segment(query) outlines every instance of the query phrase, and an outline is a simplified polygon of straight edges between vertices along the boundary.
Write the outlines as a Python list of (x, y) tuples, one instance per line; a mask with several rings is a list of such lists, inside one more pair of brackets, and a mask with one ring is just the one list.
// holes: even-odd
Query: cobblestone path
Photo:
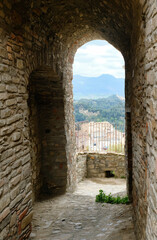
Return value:
[(33, 230), (31, 236), (31, 240), (135, 240), (133, 231), (132, 216), (132, 209), (131, 205), (116, 205), (96, 203), (95, 200), (95, 195), (98, 194), (99, 189), (103, 189), (107, 193), (111, 192), (114, 194), (121, 192), (121, 194), (125, 194), (125, 180), (105, 179), (89, 179), (79, 183), (76, 193), (71, 194), (67, 193), (67, 194), (61, 196), (55, 197), (51, 199), (42, 201), (35, 204), (34, 209)]

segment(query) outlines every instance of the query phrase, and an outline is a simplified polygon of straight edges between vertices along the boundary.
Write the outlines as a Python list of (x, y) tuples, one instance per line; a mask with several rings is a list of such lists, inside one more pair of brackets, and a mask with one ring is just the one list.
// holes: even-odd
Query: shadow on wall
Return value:
[(31, 154), (33, 177), (32, 181), (33, 181), (34, 198), (38, 198), (39, 193), (47, 194), (56, 195), (54, 194), (65, 192), (66, 188), (67, 178), (67, 169), (65, 149), (64, 118), (64, 107), (63, 96), (62, 83), (57, 74), (50, 68), (44, 68), (37, 71), (33, 72), (30, 78), (30, 83), (29, 90), (30, 96), (29, 100), (30, 114)]

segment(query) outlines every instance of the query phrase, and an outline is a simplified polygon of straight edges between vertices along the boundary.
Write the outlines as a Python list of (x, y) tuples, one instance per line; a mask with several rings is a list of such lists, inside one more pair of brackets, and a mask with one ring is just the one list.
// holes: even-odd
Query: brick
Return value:
[(26, 208), (26, 210), (25, 208), (19, 216), (19, 220), (22, 220), (26, 215), (28, 211), (28, 208)]

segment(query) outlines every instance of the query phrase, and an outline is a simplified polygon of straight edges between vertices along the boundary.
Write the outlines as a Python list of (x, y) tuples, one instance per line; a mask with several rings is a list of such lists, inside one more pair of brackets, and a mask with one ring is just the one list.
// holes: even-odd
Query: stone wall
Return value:
[(3, 240), (28, 239), (31, 230), (32, 204), (32, 199), (38, 196), (43, 185), (48, 192), (58, 186), (71, 191), (75, 189), (76, 183), (76, 168), (75, 135), (73, 108), (72, 79), (72, 65), (76, 50), (83, 44), (94, 39), (106, 39), (121, 52), (125, 59), (126, 79), (125, 83), (126, 105), (126, 111), (130, 116), (126, 125), (126, 160), (129, 171), (127, 175), (129, 195), (133, 197), (134, 212), (137, 238), (143, 240), (147, 239), (154, 240), (157, 236), (155, 225), (157, 221), (156, 206), (157, 193), (156, 154), (156, 92), (157, 60), (156, 47), (157, 15), (156, 0), (123, 0), (101, 1), (95, 0), (91, 1), (77, 0), (62, 1), (16, 0), (1, 0), (0, 6), (0, 133), (0, 235)]
[(106, 177), (106, 171), (112, 171), (117, 178), (126, 177), (125, 158), (123, 154), (110, 153), (104, 154), (100, 154), (94, 153), (96, 154), (87, 154), (87, 177), (91, 178), (92, 177), (98, 177), (102, 178)]
[(133, 199), (135, 227), (137, 236), (137, 239), (145, 239), (152, 240), (157, 239), (157, 178), (156, 171), (157, 153), (156, 142), (157, 137), (156, 133), (157, 119), (156, 109), (157, 99), (157, 93), (156, 89), (157, 79), (157, 8), (157, 1), (146, 1), (142, 0), (139, 5), (134, 5), (134, 18), (132, 42), (132, 50), (133, 48), (132, 57), (132, 98), (131, 111), (132, 125), (131, 123), (132, 131), (132, 142), (133, 146), (132, 150), (133, 156)]
[(31, 150), (32, 156), (32, 162), (33, 174), (32, 179), (33, 183), (33, 187), (36, 197), (37, 197), (40, 192), (49, 193), (53, 193), (60, 191), (64, 192), (66, 188), (67, 176), (67, 168), (66, 161), (65, 144), (64, 123), (62, 120), (64, 117), (63, 94), (62, 85), (61, 81), (56, 73), (50, 68), (46, 68), (36, 71), (31, 74), (30, 81), (29, 91), (30, 95), (29, 103), (30, 107), (30, 119), (31, 141), (33, 145)]
[(105, 172), (107, 171), (113, 172), (115, 177), (119, 178), (124, 177), (126, 177), (126, 171), (125, 162), (125, 158), (123, 154), (113, 153), (105, 153), (107, 154), (99, 153), (79, 153), (77, 156), (77, 180), (78, 182), (82, 181), (85, 177), (89, 178), (93, 178), (93, 177), (97, 178), (101, 178), (108, 177), (108, 173)]
[(87, 176), (87, 153), (78, 153), (76, 159), (76, 166), (77, 178), (77, 182), (80, 182), (84, 180)]
[[(37, 198), (41, 190), (48, 192), (57, 188), (62, 188), (65, 190), (67, 182), (67, 170), (66, 145), (64, 124), (64, 104), (63, 83), (61, 80), (61, 74), (56, 74), (56, 63), (52, 63), (52, 46), (48, 48), (47, 36), (43, 27), (38, 28), (34, 30), (30, 23), (24, 20), (25, 16), (21, 8), (22, 5), (26, 10), (26, 2), (23, 1), (21, 7), (18, 3), (13, 4), (13, 1), (1, 1), (0, 4), (0, 103), (0, 239), (6, 240), (21, 239), (28, 239), (31, 231), (32, 208), (32, 204), (35, 198)], [(34, 83), (36, 76), (44, 93), (44, 97), (36, 83)], [(33, 23), (37, 18), (37, 13), (33, 13), (30, 7)], [(44, 83), (50, 83), (49, 87)], [(47, 105), (47, 108), (43, 105)]]

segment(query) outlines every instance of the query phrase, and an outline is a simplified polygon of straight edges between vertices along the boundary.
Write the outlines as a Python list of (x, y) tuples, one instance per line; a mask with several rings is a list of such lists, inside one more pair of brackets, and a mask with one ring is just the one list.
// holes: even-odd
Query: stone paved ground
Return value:
[(116, 205), (96, 203), (95, 200), (95, 196), (98, 192), (99, 189), (103, 189), (107, 193), (111, 192), (114, 194), (121, 192), (121, 194), (125, 194), (125, 180), (119, 179), (87, 179), (79, 184), (77, 190), (72, 194), (67, 193), (67, 194), (38, 202), (35, 204), (34, 209), (33, 230), (31, 236), (31, 240), (102, 240), (135, 240), (133, 231), (132, 216), (131, 212), (132, 210), (131, 205)]

